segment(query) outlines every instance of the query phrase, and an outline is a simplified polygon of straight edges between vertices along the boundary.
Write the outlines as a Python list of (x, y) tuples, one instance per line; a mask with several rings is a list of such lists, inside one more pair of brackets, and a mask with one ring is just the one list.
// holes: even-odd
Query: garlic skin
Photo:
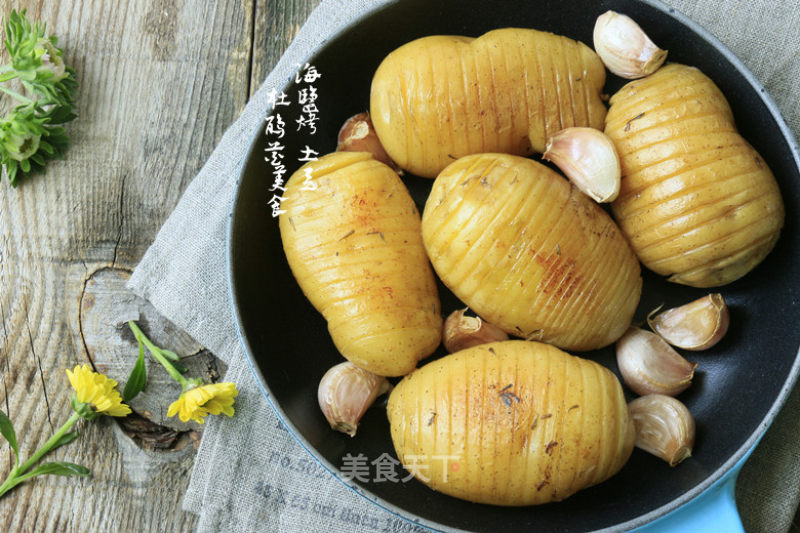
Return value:
[(384, 377), (376, 375), (361, 368), (348, 361), (336, 365), (328, 370), (322, 378), (318, 388), (318, 401), (322, 412), (333, 429), (347, 434), (351, 437), (355, 436), (358, 424), (364, 413), (373, 403), (377, 397), (390, 391), (392, 387), (388, 380)]
[(720, 293), (713, 293), (684, 305), (667, 310), (647, 319), (649, 326), (670, 344), (677, 347), (693, 351), (703, 350), (711, 347), (718, 343), (727, 332), (729, 325), (729, 311), (724, 299)]
[(449, 354), (478, 345), (497, 341), (508, 340), (509, 336), (501, 329), (477, 317), (464, 316), (467, 308), (451, 312), (443, 324), (443, 343)]
[(636, 434), (635, 446), (668, 462), (670, 466), (675, 466), (691, 455), (695, 439), (696, 426), (694, 418), (686, 406), (678, 400), (670, 396), (655, 394), (651, 394), (635, 399), (628, 404), (629, 411), (634, 423)]
[(543, 158), (554, 163), (576, 187), (597, 202), (610, 202), (616, 199), (620, 191), (621, 179), (621, 171), (619, 158), (612, 141), (602, 131), (585, 127), (571, 127), (560, 131), (548, 140)]
[(690, 386), (697, 364), (689, 362), (674, 350), (665, 340), (655, 333), (631, 326), (626, 333), (616, 342), (617, 363), (625, 384), (638, 395), (659, 394), (675, 396)]
[(340, 130), (337, 137), (337, 151), (368, 152), (372, 154), (375, 159), (386, 164), (396, 171), (399, 170), (397, 166), (385, 150), (377, 135), (368, 112), (363, 112), (355, 115), (346, 120)]
[(637, 23), (628, 16), (612, 11), (608, 11), (597, 18), (594, 29), (593, 38), (595, 50), (607, 68), (616, 75), (628, 79), (637, 79), (653, 73), (662, 65), (666, 58), (668, 52), (657, 47)]

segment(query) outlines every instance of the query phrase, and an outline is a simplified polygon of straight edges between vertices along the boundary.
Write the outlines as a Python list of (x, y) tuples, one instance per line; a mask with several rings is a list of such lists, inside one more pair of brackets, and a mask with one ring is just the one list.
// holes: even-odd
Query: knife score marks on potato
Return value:
[(599, 364), (570, 355), (548, 344), (512, 340), (485, 344), (461, 351), (425, 365), (404, 378), (390, 394), (387, 408), (393, 443), (399, 459), (406, 465), (422, 464), (414, 473), (419, 480), (437, 491), (474, 502), (508, 506), (532, 505), (561, 500), (580, 490), (609, 478), (625, 464), (634, 446), (635, 432), (620, 384), (615, 375)]
[(639, 301), (642, 285), (639, 263), (619, 229), (604, 210), (550, 168), (526, 158), (503, 154), (477, 154), (463, 157), (449, 165), (436, 179), (423, 211), (422, 224), (423, 241), (436, 272), (444, 283), (458, 298), (483, 319), (511, 335), (550, 343), (568, 350), (592, 350), (611, 344), (627, 330)]
[(308, 163), (295, 172), (287, 182), (279, 223), (284, 251), (293, 274), (304, 294), (328, 322), (328, 328), (336, 348), (346, 358), (361, 368), (382, 376), (402, 376), (414, 369), (418, 361), (433, 352), (441, 342), (442, 320), (437, 289), (432, 271), (422, 243), (419, 212), (401, 179), (392, 169), (363, 152), (335, 152)]
[(401, 167), (418, 176), (433, 178), (455, 159), (468, 154), (488, 152), (502, 152), (521, 156), (544, 151), (547, 139), (562, 129), (572, 126), (589, 126), (601, 130), (606, 112), (601, 93), (606, 77), (605, 68), (596, 53), (583, 43), (555, 34), (529, 29), (505, 28), (489, 32), (476, 39), (458, 36), (427, 36), (403, 45), (388, 55), (379, 66), (372, 80), (370, 99), (370, 114), (376, 131), (389, 156)]
[(604, 132), (613, 140), (620, 157), (622, 176), (620, 195), (612, 204), (613, 214), (643, 265), (677, 283), (698, 287), (715, 287), (729, 283), (743, 276), (761, 262), (776, 244), (784, 219), (784, 207), (775, 178), (764, 160), (737, 131), (730, 105), (713, 81), (696, 68), (674, 63), (663, 67), (648, 77), (628, 83), (611, 98)]

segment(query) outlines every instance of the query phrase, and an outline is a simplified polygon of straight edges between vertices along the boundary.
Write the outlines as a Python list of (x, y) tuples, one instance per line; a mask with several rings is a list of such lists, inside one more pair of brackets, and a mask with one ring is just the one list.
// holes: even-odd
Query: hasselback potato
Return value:
[(589, 126), (601, 129), (606, 110), (600, 97), (605, 80), (605, 70), (598, 56), (584, 44), (559, 35), (528, 29), (506, 28), (489, 32), (476, 39), (458, 36), (429, 36), (407, 43), (388, 55), (377, 69), (372, 81), (370, 101), (371, 117), (380, 140), (391, 158), (400, 166), (419, 176), (434, 177), (454, 159), (469, 154), (485, 152), (500, 152), (523, 155), (544, 151), (548, 137), (568, 126)]
[(446, 168), (435, 181), (424, 209), (422, 225), (423, 241), (434, 268), (445, 285), (480, 317), (515, 336), (544, 341), (566, 349), (579, 350), (595, 349), (612, 343), (626, 331), (639, 301), (642, 283), (639, 264), (618, 228), (604, 210), (550, 168), (526, 158), (502, 154), (482, 154), (463, 157)]
[(724, 96), (714, 83), (698, 69), (678, 64), (669, 64), (648, 77), (627, 84), (613, 96), (606, 120), (605, 132), (613, 141), (619, 153), (623, 178), (619, 196), (612, 205), (614, 216), (644, 265), (674, 282), (699, 287), (719, 286), (741, 277), (762, 261), (776, 243), (783, 223), (784, 209), (776, 181), (764, 160), (737, 132), (731, 110)]
[(366, 153), (354, 152), (337, 152), (308, 163), (295, 172), (287, 183), (279, 223), (283, 247), (290, 267), (303, 292), (328, 322), (329, 331), (338, 351), (353, 363), (376, 374), (387, 376), (405, 375), (416, 366), (417, 361), (433, 352), (440, 343), (442, 322), (436, 285), (421, 239), (419, 213), (405, 186), (395, 172)]
[(552, 346), (536, 342), (504, 341), (469, 348), (425, 365), (404, 378), (391, 393), (388, 403), (392, 440), (399, 459), (419, 480), (438, 491), (474, 502), (513, 506), (538, 504), (564, 499), (579, 490), (607, 479), (625, 464), (633, 448), (634, 430), (619, 381), (609, 370), (594, 362), (572, 356)]

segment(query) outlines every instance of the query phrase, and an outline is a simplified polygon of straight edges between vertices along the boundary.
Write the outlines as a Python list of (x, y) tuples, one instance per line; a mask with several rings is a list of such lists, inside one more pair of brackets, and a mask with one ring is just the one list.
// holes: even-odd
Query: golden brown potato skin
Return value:
[(699, 287), (715, 287), (738, 279), (760, 263), (776, 243), (783, 223), (784, 209), (776, 181), (763, 159), (737, 132), (729, 104), (715, 84), (698, 69), (678, 64), (669, 64), (650, 76), (627, 84), (611, 98), (611, 105), (606, 121), (605, 133), (612, 139), (619, 153), (623, 177), (619, 197), (612, 205), (614, 215), (643, 265), (674, 282)]
[(417, 478), (435, 490), (474, 502), (511, 506), (540, 504), (564, 499), (579, 490), (609, 478), (625, 464), (632, 451), (635, 435), (621, 386), (615, 375), (597, 363), (572, 356), (550, 345), (523, 341), (503, 341), (469, 348), (425, 365), (404, 378), (391, 393), (387, 407), (393, 442), (398, 457), (404, 465), (419, 465)]
[(627, 330), (639, 300), (642, 284), (639, 263), (618, 228), (605, 211), (562, 177), (542, 164), (520, 157), (502, 154), (480, 154), (463, 157), (446, 168), (435, 181), (423, 213), (422, 231), (424, 244), (435, 269), (444, 284), (479, 316), (512, 335), (547, 342), (569, 350), (588, 350), (603, 347), (615, 341)]
[(407, 43), (388, 55), (376, 71), (371, 86), (371, 115), (377, 133), (387, 152), (399, 166), (419, 176), (434, 177), (453, 160), (464, 155), (485, 152), (499, 152), (523, 155), (544, 151), (547, 138), (563, 128), (574, 126), (590, 126), (601, 130), (606, 110), (600, 95), (605, 81), (605, 69), (597, 54), (584, 44), (559, 35), (528, 29), (506, 28), (489, 32), (476, 39), (457, 36), (429, 36)]
[(279, 223), (284, 250), (290, 267), (302, 290), (314, 306), (326, 318), (333, 342), (344, 357), (368, 371), (385, 376), (401, 376), (411, 371), (419, 360), (433, 352), (440, 343), (442, 322), (436, 285), (421, 239), (419, 213), (404, 184), (392, 169), (363, 152), (336, 152), (304, 165), (287, 182)]

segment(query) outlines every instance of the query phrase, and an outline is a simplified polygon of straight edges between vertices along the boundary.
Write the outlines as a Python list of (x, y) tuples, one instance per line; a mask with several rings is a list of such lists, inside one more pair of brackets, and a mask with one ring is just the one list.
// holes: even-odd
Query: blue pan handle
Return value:
[(677, 509), (653, 522), (635, 530), (635, 533), (702, 533), (711, 532), (744, 533), (744, 529), (736, 507), (734, 489), (738, 475), (744, 463), (749, 456), (749, 451), (728, 473), (698, 496)]

